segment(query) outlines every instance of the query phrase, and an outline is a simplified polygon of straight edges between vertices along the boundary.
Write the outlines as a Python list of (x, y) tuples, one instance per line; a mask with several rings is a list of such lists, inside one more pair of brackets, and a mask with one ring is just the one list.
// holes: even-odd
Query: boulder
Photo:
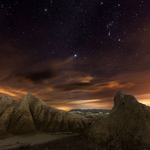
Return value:
[(146, 150), (150, 149), (150, 107), (145, 105), (138, 102), (136, 98), (132, 95), (125, 94), (124, 92), (119, 92), (115, 95), (114, 100), (114, 106), (108, 116), (94, 123), (87, 129), (83, 132), (82, 137), (94, 142), (107, 148), (107, 149), (120, 150), (130, 150), (130, 149), (134, 150), (139, 150), (143, 149)]

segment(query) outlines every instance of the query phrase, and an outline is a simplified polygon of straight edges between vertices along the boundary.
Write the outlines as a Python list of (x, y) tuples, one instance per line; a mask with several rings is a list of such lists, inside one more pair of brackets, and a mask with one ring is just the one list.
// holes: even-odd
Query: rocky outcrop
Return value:
[(5, 96), (0, 97), (0, 135), (9, 134), (7, 133), (15, 135), (30, 133), (35, 131), (48, 132), (79, 132), (83, 131), (87, 127), (88, 127), (90, 123), (88, 119), (75, 114), (70, 113), (65, 111), (59, 110), (48, 105), (41, 100), (35, 97), (30, 93), (28, 93), (23, 99), (17, 102), (18, 101), (12, 101), (9, 97)]
[(128, 95), (122, 92), (119, 92), (115, 95), (114, 100), (114, 106), (111, 111), (109, 115), (105, 118), (102, 119), (97, 122), (93, 123), (82, 135), (82, 137), (94, 142), (100, 145), (102, 145), (108, 149), (119, 150), (142, 150), (140, 149), (149, 150), (150, 148), (150, 107), (149, 107), (138, 102), (134, 96), (130, 95)]
[(13, 102), (9, 97), (5, 96), (1, 96), (0, 99), (0, 134), (5, 134), (7, 133), (7, 129), (9, 125), (9, 122), (11, 114), (13, 111), (13, 107), (11, 107), (13, 104)]

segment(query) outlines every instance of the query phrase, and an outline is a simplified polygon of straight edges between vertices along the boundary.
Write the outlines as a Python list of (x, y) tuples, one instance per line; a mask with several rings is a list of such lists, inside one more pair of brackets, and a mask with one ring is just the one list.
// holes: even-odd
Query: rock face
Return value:
[(1, 96), (0, 99), (0, 134), (6, 134), (7, 132), (7, 127), (9, 126), (9, 122), (11, 114), (13, 111), (13, 107), (11, 107), (13, 104), (13, 102), (9, 97), (5, 96)]
[(149, 150), (150, 148), (150, 107), (149, 107), (138, 102), (134, 96), (130, 95), (128, 95), (122, 92), (119, 92), (115, 95), (114, 100), (114, 106), (111, 111), (109, 116), (107, 117), (102, 119), (97, 122), (92, 124), (88, 129), (86, 129), (82, 136), (83, 137), (100, 145), (102, 145), (108, 149), (112, 150), (144, 150)]
[(16, 135), (30, 133), (35, 131), (48, 132), (79, 132), (83, 131), (87, 127), (88, 127), (90, 123), (88, 119), (85, 118), (75, 114), (70, 113), (65, 111), (59, 110), (48, 105), (41, 100), (35, 97), (30, 93), (29, 93), (20, 101), (16, 102), (12, 101), (9, 97), (5, 96), (0, 97), (0, 135), (11, 134)]

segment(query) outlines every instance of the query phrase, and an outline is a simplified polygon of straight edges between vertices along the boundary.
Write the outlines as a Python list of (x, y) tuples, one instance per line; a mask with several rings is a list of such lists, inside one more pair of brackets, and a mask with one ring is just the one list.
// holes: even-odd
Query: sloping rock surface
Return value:
[(80, 132), (84, 130), (85, 130), (85, 128), (89, 126), (90, 122), (87, 118), (74, 114), (51, 107), (41, 100), (35, 97), (30, 93), (29, 93), (20, 101), (16, 102), (12, 101), (9, 97), (5, 96), (1, 96), (0, 99), (0, 135), (11, 134), (16, 135), (29, 133), (37, 131), (46, 132)]
[(116, 150), (150, 150), (150, 107), (149, 107), (138, 102), (134, 96), (130, 95), (128, 95), (122, 92), (119, 92), (115, 95), (114, 100), (114, 106), (111, 111), (109, 115), (105, 118), (102, 119), (95, 123), (94, 123), (87, 129), (83, 132), (82, 137), (94, 142), (100, 145), (102, 145), (107, 148), (105, 149)]

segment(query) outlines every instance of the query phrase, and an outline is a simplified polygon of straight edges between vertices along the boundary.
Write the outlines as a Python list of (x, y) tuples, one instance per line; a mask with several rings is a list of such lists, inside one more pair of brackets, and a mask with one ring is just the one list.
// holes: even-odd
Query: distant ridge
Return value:
[(77, 111), (81, 112), (85, 112), (98, 113), (100, 112), (105, 113), (109, 113), (111, 111), (108, 109), (72, 109), (68, 112), (77, 112)]
[(37, 131), (44, 132), (80, 132), (84, 130), (90, 125), (91, 121), (84, 117), (61, 110), (59, 110), (55, 108), (48, 105), (44, 102), (41, 99), (37, 98), (30, 93), (27, 94), (27, 95), (23, 97), (24, 98), (19, 101), (15, 101), (11, 100), (8, 96), (1, 96), (0, 99), (0, 136), (2, 135), (11, 134), (16, 135), (29, 133)]

